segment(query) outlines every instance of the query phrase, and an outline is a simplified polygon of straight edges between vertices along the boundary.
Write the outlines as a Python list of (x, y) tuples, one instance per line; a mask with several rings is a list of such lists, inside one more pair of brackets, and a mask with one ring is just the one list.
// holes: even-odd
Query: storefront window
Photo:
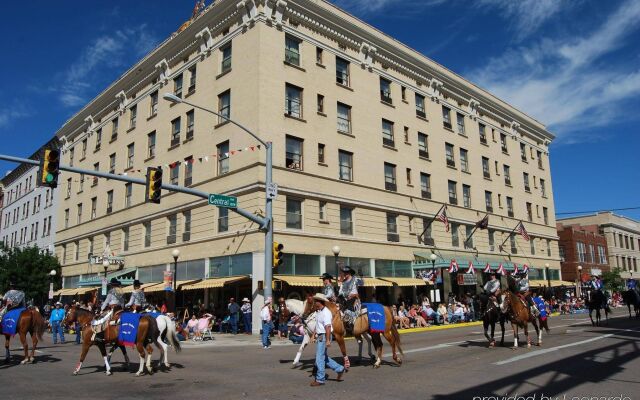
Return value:
[(413, 276), (412, 270), (411, 261), (378, 260), (376, 260), (375, 269), (376, 267), (376, 277), (409, 277)]
[(530, 270), (529, 268), (529, 276), (528, 274), (529, 280), (543, 280), (544, 278), (543, 271), (540, 269), (535, 269), (531, 268)]
[[(370, 266), (370, 259), (363, 258), (347, 257), (338, 257), (338, 262), (342, 265), (347, 265), (354, 269), (358, 276), (368, 277), (372, 276)], [(336, 266), (336, 260), (334, 256), (326, 256), (326, 271), (335, 277), (339, 276), (338, 275), (338, 270)]]
[(556, 269), (549, 269), (549, 279), (554, 280), (559, 280), (560, 278), (560, 271)]
[(138, 278), (142, 283), (163, 282), (164, 272), (166, 269), (166, 264), (162, 264), (153, 266), (141, 268), (138, 269)]
[(77, 288), (80, 278), (79, 274), (78, 276), (70, 276), (64, 277), (64, 288)]
[(200, 258), (199, 260), (195, 260), (180, 262), (178, 262), (178, 269), (176, 277), (176, 280), (180, 281), (187, 280), (203, 279), (205, 276), (205, 260)]
[(253, 261), (252, 253), (244, 253), (231, 256), (216, 257), (210, 259), (210, 271), (209, 276), (212, 278), (232, 276), (249, 275), (253, 273), (252, 261)]
[(275, 270), (274, 273), (280, 275), (315, 275), (320, 276), (320, 257), (315, 255), (285, 254), (284, 257), (284, 263)]

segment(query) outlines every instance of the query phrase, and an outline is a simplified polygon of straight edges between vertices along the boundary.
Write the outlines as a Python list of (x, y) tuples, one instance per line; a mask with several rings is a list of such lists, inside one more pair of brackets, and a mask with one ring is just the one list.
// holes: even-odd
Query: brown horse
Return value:
[[(103, 357), (107, 375), (111, 375), (111, 369), (106, 349), (106, 344), (111, 344), (120, 347), (123, 352), (126, 364), (130, 363), (124, 347), (118, 343), (119, 326), (107, 323), (99, 339), (94, 338), (94, 331), (92, 325), (95, 316), (89, 311), (73, 306), (69, 310), (63, 323), (70, 324), (77, 321), (80, 325), (82, 330), (82, 337), (83, 345), (79, 361), (73, 375), (77, 375), (85, 359), (89, 349), (92, 345), (96, 345), (99, 349)], [(135, 376), (140, 376), (144, 371), (146, 356), (146, 367), (149, 374), (153, 374), (153, 370), (151, 364), (151, 357), (153, 350), (150, 343), (156, 342), (159, 336), (156, 320), (150, 316), (141, 316), (136, 339), (136, 345), (140, 358), (140, 364)], [(111, 320), (116, 320), (122, 311), (116, 311)]]
[(528, 324), (530, 323), (534, 326), (538, 340), (537, 344), (539, 347), (542, 343), (542, 333), (538, 326), (537, 320), (520, 298), (508, 289), (503, 292), (503, 301), (501, 307), (502, 313), (508, 314), (508, 318), (511, 322), (514, 338), (514, 344), (513, 349), (518, 349), (518, 328), (523, 328), (525, 336), (527, 337), (527, 346), (531, 347), (531, 342), (528, 331)]
[[(357, 341), (361, 344), (363, 336), (367, 341), (370, 336), (377, 353), (374, 368), (379, 368), (381, 364), (383, 344), (379, 333), (371, 333), (367, 314), (362, 314), (356, 318), (354, 325), (353, 334)], [(385, 328), (384, 335), (386, 339), (390, 344), (392, 348), (393, 359), (401, 366), (402, 360), (397, 351), (403, 356), (401, 346), (400, 337), (394, 323), (391, 308), (384, 306), (385, 318)], [(336, 304), (328, 301), (325, 305), (331, 312), (333, 317), (332, 322), (333, 334), (344, 356), (345, 368), (350, 365), (349, 358), (346, 352), (346, 347), (344, 343), (344, 338), (346, 335), (346, 331), (341, 314)], [(313, 304), (312, 296), (308, 296), (306, 304), (305, 315), (312, 312)]]
[[(20, 313), (17, 323), (17, 332), (24, 350), (24, 358), (21, 362), (21, 364), (33, 363), (35, 359), (35, 353), (38, 341), (43, 339), (46, 324), (44, 319), (37, 309), (27, 309)], [(10, 345), (11, 335), (5, 334), (5, 362), (10, 362)], [(29, 356), (29, 346), (26, 337), (27, 333), (31, 335), (32, 343), (31, 353)]]

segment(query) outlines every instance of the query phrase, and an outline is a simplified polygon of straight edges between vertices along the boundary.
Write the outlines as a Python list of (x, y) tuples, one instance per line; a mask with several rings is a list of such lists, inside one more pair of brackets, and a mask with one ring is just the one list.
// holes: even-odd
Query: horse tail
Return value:
[(181, 345), (176, 332), (175, 325), (171, 319), (165, 316), (166, 328), (166, 337), (167, 341), (174, 349), (176, 353), (181, 352)]
[(36, 310), (32, 310), (31, 315), (33, 330), (39, 340), (43, 340), (43, 335), (45, 331), (45, 321), (41, 314), (37, 311)]
[(401, 345), (401, 341), (399, 333), (395, 325), (395, 324), (392, 323), (391, 328), (391, 332), (392, 336), (401, 355), (404, 355)]

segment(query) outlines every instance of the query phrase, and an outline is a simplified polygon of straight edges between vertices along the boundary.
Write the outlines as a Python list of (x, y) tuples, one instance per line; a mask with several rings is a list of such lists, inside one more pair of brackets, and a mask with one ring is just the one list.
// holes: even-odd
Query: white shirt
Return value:
[(270, 317), (269, 307), (271, 306), (264, 306), (261, 310), (260, 316), (261, 316), (262, 321), (268, 322), (271, 321), (271, 315)]
[(325, 307), (317, 312), (316, 331), (317, 334), (326, 334), (326, 326), (332, 326), (332, 315), (330, 311), (327, 307)]

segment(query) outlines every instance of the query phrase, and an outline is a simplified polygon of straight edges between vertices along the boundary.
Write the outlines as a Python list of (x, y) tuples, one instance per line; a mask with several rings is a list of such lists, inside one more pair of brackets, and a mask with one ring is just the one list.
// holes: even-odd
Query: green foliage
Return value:
[(57, 273), (54, 279), (54, 290), (61, 288), (61, 268), (56, 257), (48, 254), (35, 246), (22, 249), (16, 248), (0, 248), (0, 293), (6, 292), (10, 281), (14, 283), (16, 289), (21, 290), (25, 292), (25, 299), (28, 301), (32, 300), (37, 304), (41, 305), (48, 300), (49, 284), (51, 281), (50, 271), (55, 269)]
[(617, 267), (608, 272), (604, 272), (602, 278), (604, 282), (604, 286), (606, 290), (611, 291), (620, 291), (624, 290), (625, 286), (624, 280), (621, 276), (621, 269)]

